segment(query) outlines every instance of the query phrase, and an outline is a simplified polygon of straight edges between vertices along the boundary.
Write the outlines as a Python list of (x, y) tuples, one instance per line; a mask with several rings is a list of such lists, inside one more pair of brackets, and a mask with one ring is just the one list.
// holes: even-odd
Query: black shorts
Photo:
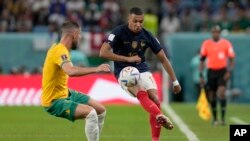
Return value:
[(227, 69), (225, 68), (217, 70), (208, 69), (207, 76), (207, 90), (210, 91), (217, 91), (217, 88), (220, 86), (226, 86), (227, 82), (224, 78), (224, 76), (227, 71)]

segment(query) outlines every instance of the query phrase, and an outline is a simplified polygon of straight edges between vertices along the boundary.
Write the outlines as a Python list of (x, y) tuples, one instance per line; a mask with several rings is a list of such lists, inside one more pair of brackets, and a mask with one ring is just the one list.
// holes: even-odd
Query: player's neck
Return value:
[(64, 45), (68, 50), (71, 50), (72, 44), (72, 39), (71, 38), (67, 36), (63, 36), (60, 41), (60, 43)]
[(220, 38), (216, 38), (215, 40), (213, 37), (213, 41), (216, 42), (220, 41)]
[(127, 24), (127, 29), (133, 34), (139, 34), (141, 32), (137, 32), (133, 31), (132, 26), (131, 28), (129, 24)]

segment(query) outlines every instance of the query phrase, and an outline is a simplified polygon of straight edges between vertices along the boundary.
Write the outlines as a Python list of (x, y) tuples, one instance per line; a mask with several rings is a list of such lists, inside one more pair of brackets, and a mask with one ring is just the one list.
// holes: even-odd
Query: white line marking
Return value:
[(194, 132), (192, 132), (189, 128), (182, 120), (174, 111), (170, 106), (171, 105), (162, 104), (162, 109), (165, 110), (166, 113), (167, 111), (168, 115), (179, 128), (181, 131), (182, 132), (185, 134), (189, 141), (199, 141), (198, 137), (196, 136)]
[(230, 120), (235, 123), (238, 124), (250, 124), (242, 120), (237, 117), (230, 117)]
[[(52, 135), (38, 134), (40, 135), (36, 134), (17, 134), (15, 135), (11, 134), (7, 134), (1, 135), (0, 133), (0, 138), (12, 138), (10, 139), (17, 138), (28, 138), (26, 137), (31, 138), (68, 138), (66, 137), (75, 138), (82, 138), (85, 136), (83, 135), (72, 135), (68, 134), (58, 135)], [(122, 139), (139, 139), (137, 138), (144, 139), (149, 139), (152, 137), (149, 135), (116, 135), (104, 134), (106, 135), (101, 135), (100, 138)], [(184, 140), (183, 139), (183, 137), (179, 136), (172, 136), (171, 134), (171, 138), (180, 139)], [(169, 137), (167, 136), (161, 136), (161, 139), (169, 139)]]

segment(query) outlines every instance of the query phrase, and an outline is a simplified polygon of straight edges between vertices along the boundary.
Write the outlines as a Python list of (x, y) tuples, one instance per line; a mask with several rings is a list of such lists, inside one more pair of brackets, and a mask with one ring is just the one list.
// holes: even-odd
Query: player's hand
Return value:
[(110, 72), (110, 65), (108, 64), (102, 64), (98, 66), (96, 70), (96, 72)]
[(229, 71), (227, 71), (224, 76), (224, 80), (229, 80), (231, 76), (231, 72)]
[(135, 63), (139, 64), (141, 62), (141, 58), (137, 55), (135, 56), (128, 57), (128, 62), (131, 63)]
[(173, 90), (174, 94), (176, 94), (180, 93), (181, 89), (181, 86), (179, 85), (175, 85), (177, 86), (173, 86)]

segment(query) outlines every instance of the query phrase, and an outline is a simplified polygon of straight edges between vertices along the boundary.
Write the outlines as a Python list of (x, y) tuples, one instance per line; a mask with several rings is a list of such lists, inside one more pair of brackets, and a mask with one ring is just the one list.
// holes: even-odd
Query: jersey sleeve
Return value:
[(119, 28), (115, 28), (115, 30), (114, 28), (108, 36), (106, 40), (106, 44), (107, 43), (113, 48), (115, 48), (117, 46), (120, 34), (120, 32), (121, 32)]
[(207, 52), (206, 48), (207, 44), (207, 41), (204, 41), (202, 44), (200, 52), (200, 56), (202, 57), (206, 57), (207, 56)]
[(235, 56), (235, 55), (232, 44), (228, 41), (226, 41), (227, 47), (227, 56), (231, 58), (234, 58)]
[(162, 49), (162, 48), (159, 41), (156, 37), (153, 37), (153, 35), (150, 35), (151, 46), (150, 47), (152, 51), (156, 54)]
[(67, 62), (71, 62), (69, 54), (70, 53), (66, 50), (68, 49), (59, 49), (61, 50), (57, 50), (54, 60), (57, 65), (61, 67), (62, 67), (63, 64)]

